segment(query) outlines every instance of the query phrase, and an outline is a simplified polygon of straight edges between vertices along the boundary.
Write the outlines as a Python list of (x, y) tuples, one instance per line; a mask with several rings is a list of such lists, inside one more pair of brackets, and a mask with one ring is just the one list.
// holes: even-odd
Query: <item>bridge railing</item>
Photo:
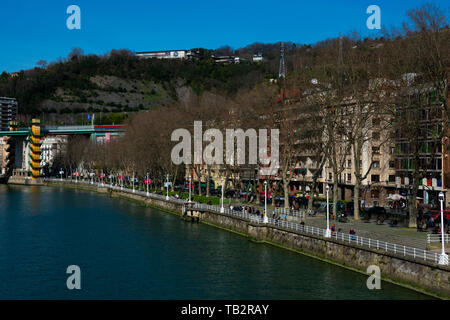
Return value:
[(93, 130), (95, 126), (91, 125), (87, 125), (85, 126), (45, 126), (44, 129), (51, 130), (81, 130)]
[[(331, 232), (332, 239), (355, 244), (361, 246), (379, 250), (406, 257), (416, 260), (422, 260), (439, 263), (439, 254), (435, 252), (393, 243), (375, 239), (337, 232)], [(326, 237), (326, 229), (302, 224), (281, 219), (275, 219), (267, 217), (268, 225), (322, 237)], [(138, 190), (133, 190), (122, 186), (104, 184), (97, 182), (79, 180), (61, 179), (52, 178), (43, 180), (64, 183), (77, 183), (114, 189), (124, 192), (138, 194), (143, 196), (166, 201), (166, 196)], [(220, 206), (197, 203), (191, 203), (192, 207), (198, 209), (207, 210), (241, 218), (253, 222), (260, 223), (264, 223), (264, 218), (260, 215), (252, 214), (244, 210), (240, 211), (224, 208), (222, 213)], [(187, 200), (177, 199), (170, 196), (169, 201), (179, 204), (186, 204)]]

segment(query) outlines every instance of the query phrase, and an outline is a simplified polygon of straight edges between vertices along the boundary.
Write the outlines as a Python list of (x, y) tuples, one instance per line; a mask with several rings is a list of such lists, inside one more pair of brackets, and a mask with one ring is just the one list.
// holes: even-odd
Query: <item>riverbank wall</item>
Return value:
[[(441, 299), (450, 299), (450, 267), (439, 265), (435, 262), (415, 260), (403, 255), (367, 247), (335, 239), (288, 229), (278, 226), (269, 225), (256, 222), (243, 218), (220, 213), (215, 211), (204, 210), (200, 211), (200, 222), (237, 233), (248, 238), (253, 241), (267, 243), (291, 250), (340, 266), (368, 275), (366, 271), (369, 266), (374, 265), (380, 268), (382, 279)], [(51, 181), (44, 184), (51, 186), (63, 186), (94, 191), (114, 197), (128, 199), (152, 207), (182, 216), (184, 208), (183, 204), (176, 200), (150, 197), (136, 193), (91, 185)]]

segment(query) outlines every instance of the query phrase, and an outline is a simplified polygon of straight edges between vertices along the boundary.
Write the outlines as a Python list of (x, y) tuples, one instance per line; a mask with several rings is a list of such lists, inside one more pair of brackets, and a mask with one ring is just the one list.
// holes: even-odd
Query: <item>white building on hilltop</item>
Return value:
[(140, 52), (136, 52), (136, 57), (147, 58), (170, 59), (186, 59), (190, 58), (191, 54), (191, 50), (168, 50), (166, 51), (154, 51)]

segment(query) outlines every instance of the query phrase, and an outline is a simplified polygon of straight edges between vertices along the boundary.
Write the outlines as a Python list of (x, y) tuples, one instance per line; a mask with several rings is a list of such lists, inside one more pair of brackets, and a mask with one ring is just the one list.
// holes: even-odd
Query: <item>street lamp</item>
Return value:
[(134, 184), (135, 180), (135, 175), (133, 170), (132, 185), (132, 192), (134, 193), (135, 192), (135, 188)]
[(444, 213), (443, 208), (444, 196), (443, 192), (440, 192), (439, 195), (439, 200), (441, 204), (441, 236), (442, 248), (442, 252), (439, 257), (439, 264), (442, 265), (447, 265), (449, 264), (449, 260), (448, 256), (445, 252), (444, 237), (444, 220), (443, 215)]
[(62, 181), (63, 180), (63, 176), (64, 172), (62, 169), (62, 167), (59, 173), (60, 173), (60, 180)]
[(166, 187), (167, 191), (166, 196), (166, 200), (169, 200), (169, 174), (167, 174), (166, 183)]
[(264, 181), (265, 191), (265, 207), (264, 214), (263, 223), (268, 223), (267, 210), (267, 183), (268, 185), (267, 180)]
[(330, 238), (331, 236), (331, 231), (329, 227), (329, 190), (330, 188), (328, 184), (326, 186), (326, 190), (327, 208), (327, 228), (325, 233), (325, 237)]
[(226, 178), (222, 177), (222, 189), (221, 204), (220, 212), (223, 213), (224, 213), (224, 189), (225, 179)]
[(191, 188), (192, 184), (192, 176), (190, 173), (189, 178), (189, 203), (191, 203), (191, 190), (192, 186)]
[(149, 196), (149, 173), (147, 172), (146, 180), (147, 188), (147, 196)]

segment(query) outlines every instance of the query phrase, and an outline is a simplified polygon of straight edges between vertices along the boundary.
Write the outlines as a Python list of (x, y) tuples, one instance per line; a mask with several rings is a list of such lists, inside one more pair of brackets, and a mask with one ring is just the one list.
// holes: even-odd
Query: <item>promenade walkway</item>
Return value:
[[(351, 219), (345, 223), (337, 222), (339, 221), (330, 218), (330, 225), (334, 223), (336, 226), (336, 230), (341, 229), (341, 233), (348, 233), (351, 228), (355, 229), (356, 234), (363, 237), (368, 237), (376, 239), (381, 239), (385, 241), (422, 249), (427, 249), (427, 234), (430, 232), (418, 232), (417, 229), (399, 225), (395, 227), (390, 227), (387, 219), (383, 224), (377, 225), (375, 219), (373, 219), (369, 222), (360, 221), (355, 221)], [(317, 213), (317, 215), (313, 217), (306, 216), (304, 220), (305, 224), (308, 225), (320, 228), (326, 228), (326, 213)], [(245, 206), (250, 204), (235, 201), (230, 202), (235, 206)], [(269, 207), (267, 212), (271, 213), (274, 209), (273, 207)], [(252, 206), (263, 210), (264, 208), (253, 204)], [(301, 218), (297, 218), (298, 222), (300, 222)], [(229, 202), (227, 200), (225, 204), (226, 206)]]
[[(357, 235), (378, 239), (382, 239), (385, 241), (418, 248), (422, 249), (426, 249), (427, 243), (427, 232), (419, 232), (415, 229), (406, 227), (390, 227), (387, 221), (380, 225), (376, 224), (375, 220), (368, 222), (350, 220), (346, 223), (342, 223), (334, 220), (330, 220), (330, 224), (336, 224), (336, 230), (342, 229), (341, 232), (345, 233), (349, 233), (350, 228), (354, 229)], [(306, 217), (305, 224), (326, 229), (326, 215), (320, 213), (319, 216), (313, 217)]]
[[(374, 223), (365, 223), (361, 221), (352, 221), (345, 223), (341, 223), (331, 220), (336, 226), (336, 231), (332, 233), (331, 238), (341, 241), (347, 242), (366, 247), (393, 253), (414, 259), (430, 261), (437, 263), (439, 259), (439, 252), (426, 250), (426, 233), (422, 234), (416, 231), (406, 228), (398, 227), (392, 228), (387, 225), (377, 225)], [(265, 220), (261, 215), (252, 214), (244, 210), (231, 210), (226, 206), (223, 213), (227, 215), (234, 216), (259, 223), (264, 223), (276, 227), (280, 227), (297, 232), (301, 232), (326, 237), (326, 220), (323, 214), (315, 217), (305, 217), (302, 213), (294, 219), (282, 219), (279, 214), (275, 219), (271, 217), (272, 210), (268, 210), (269, 214)], [(92, 186), (113, 189), (119, 191), (162, 200), (166, 200), (166, 196), (152, 193), (147, 194), (146, 192), (97, 183), (92, 184), (86, 181), (78, 181), (79, 184), (87, 184)], [(221, 212), (220, 206), (197, 203), (192, 203), (191, 207), (201, 210), (207, 210), (215, 212)], [(74, 180), (46, 179), (46, 181), (74, 184)], [(169, 201), (177, 203), (181, 205), (188, 205), (187, 201), (170, 197)], [(348, 230), (352, 227), (356, 230), (356, 235), (349, 235)], [(305, 220), (305, 224), (301, 224), (300, 218)], [(338, 231), (339, 227), (343, 230)]]

